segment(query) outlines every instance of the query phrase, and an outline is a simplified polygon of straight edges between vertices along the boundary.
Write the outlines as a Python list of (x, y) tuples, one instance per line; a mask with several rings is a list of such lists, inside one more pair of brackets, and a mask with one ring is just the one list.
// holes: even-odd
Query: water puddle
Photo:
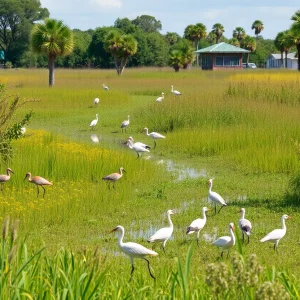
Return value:
[(218, 235), (218, 229), (219, 228), (215, 227), (214, 226), (213, 231), (212, 233), (204, 233), (203, 236), (205, 240), (205, 241), (210, 243), (216, 240)]

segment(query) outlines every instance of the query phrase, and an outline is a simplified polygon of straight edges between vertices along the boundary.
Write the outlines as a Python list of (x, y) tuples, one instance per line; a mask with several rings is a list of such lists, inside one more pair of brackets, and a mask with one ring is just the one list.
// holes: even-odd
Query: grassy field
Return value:
[[(117, 299), (220, 298), (253, 299), (287, 299), (300, 297), (299, 200), (300, 107), (299, 74), (292, 72), (269, 72), (265, 70), (246, 70), (231, 72), (207, 72), (192, 70), (176, 74), (168, 69), (127, 69), (122, 77), (117, 77), (114, 70), (56, 70), (56, 87), (47, 87), (48, 70), (0, 70), (0, 81), (5, 83), (9, 94), (17, 95), (22, 99), (36, 100), (21, 107), (18, 111), (19, 117), (32, 108), (34, 116), (23, 138), (13, 143), (14, 155), (9, 165), (1, 164), (1, 174), (9, 166), (15, 172), (0, 198), (0, 221), (9, 216), (11, 221), (19, 220), (18, 238), (2, 238), (2, 286), (6, 287), (0, 296), (13, 298), (90, 299), (104, 298)], [(178, 212), (172, 217), (174, 228), (173, 238), (166, 243), (166, 256), (157, 244), (155, 249), (160, 255), (150, 259), (156, 282), (149, 276), (145, 261), (135, 260), (136, 270), (130, 283), (130, 260), (119, 251), (116, 236), (107, 233), (119, 224), (125, 227), (125, 241), (135, 241), (148, 247), (146, 240), (156, 230), (167, 224), (166, 213), (169, 208)], [(201, 233), (198, 247), (193, 236), (186, 236), (185, 231), (191, 221), (202, 216), (201, 207), (211, 205), (207, 200), (209, 178), (214, 178), (213, 190), (221, 194), (229, 204), (218, 215), (208, 212), (208, 221)], [(140, 131), (145, 127), (165, 135), (166, 139), (157, 141), (157, 147), (138, 159), (135, 152), (122, 145), (129, 136), (153, 146), (153, 141)], [(237, 245), (232, 249), (230, 258), (222, 260), (218, 249), (211, 245), (212, 240), (222, 235), (229, 235), (227, 225), (233, 221), (236, 226)], [(287, 235), (279, 242), (278, 254), (274, 253), (272, 244), (263, 244), (258, 241), (270, 231), (281, 226), (280, 219), (284, 213), (293, 216), (287, 223)], [(249, 246), (241, 245), (238, 225), (240, 207), (246, 207), (246, 217), (253, 222), (253, 232)], [(26, 172), (42, 176), (53, 182), (53, 186), (47, 187), (45, 198), (36, 198), (36, 187), (24, 180)], [(108, 188), (102, 177), (116, 171), (122, 166), (127, 172), (113, 190)], [(130, 115), (130, 124), (126, 132), (121, 133), (120, 123)], [(176, 99), (170, 92), (171, 84), (184, 95)], [(90, 129), (89, 125), (98, 112), (99, 118), (95, 131)], [(15, 244), (16, 257), (10, 268), (9, 258)], [(166, 94), (162, 104), (154, 101), (162, 93)], [(95, 107), (92, 100), (96, 97), (100, 98), (99, 106)], [(102, 90), (103, 82), (110, 87), (110, 91)], [(91, 135), (97, 136), (99, 143), (92, 142)], [(31, 257), (31, 261), (22, 268)]]

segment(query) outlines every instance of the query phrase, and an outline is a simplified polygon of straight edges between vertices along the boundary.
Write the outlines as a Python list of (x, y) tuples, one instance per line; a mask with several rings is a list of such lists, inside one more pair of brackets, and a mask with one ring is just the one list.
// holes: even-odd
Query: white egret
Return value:
[(216, 213), (216, 206), (217, 204), (222, 205), (218, 212), (220, 212), (220, 211), (223, 207), (227, 205), (224, 199), (217, 193), (211, 190), (212, 188), (213, 183), (213, 179), (209, 179), (208, 183), (209, 187), (208, 197), (213, 203), (214, 201), (215, 209), (215, 215)]
[(94, 128), (95, 128), (96, 124), (97, 126), (98, 118), (98, 114), (96, 114), (96, 119), (93, 120), (90, 124), (91, 129)]
[(278, 250), (277, 249), (279, 241), (284, 237), (286, 233), (286, 229), (285, 220), (286, 220), (292, 217), (285, 214), (281, 217), (282, 228), (280, 229), (276, 229), (267, 234), (265, 237), (260, 240), (260, 242), (264, 242), (268, 241), (269, 242), (274, 243), (274, 252), (275, 250), (278, 254)]
[(39, 194), (39, 186), (41, 186), (42, 187), (44, 191), (43, 196), (44, 198), (45, 194), (46, 190), (45, 191), (44, 185), (53, 185), (53, 184), (44, 178), (39, 176), (37, 176), (31, 177), (31, 173), (29, 172), (27, 172), (25, 177), (24, 180), (27, 178), (29, 182), (35, 184), (37, 187), (37, 198)]
[(129, 137), (126, 142), (126, 143), (129, 147), (129, 148), (133, 150), (137, 153), (137, 156), (139, 159), (140, 153), (145, 152), (151, 152), (149, 151), (150, 147), (144, 144), (139, 142), (133, 143), (133, 139), (130, 137)]
[(173, 89), (173, 85), (171, 85), (171, 92), (174, 94), (172, 95), (178, 96), (183, 94), (177, 90), (175, 90)]
[(172, 236), (173, 230), (173, 224), (171, 220), (171, 215), (175, 214), (174, 210), (168, 210), (167, 213), (169, 224), (169, 226), (167, 227), (162, 228), (157, 231), (156, 232), (155, 234), (150, 237), (147, 241), (151, 243), (157, 243), (162, 242), (162, 248), (165, 253), (165, 246), (168, 239)]
[(204, 227), (206, 223), (207, 219), (206, 214), (206, 212), (210, 210), (206, 207), (203, 207), (202, 210), (203, 217), (202, 219), (200, 218), (197, 219), (192, 222), (187, 229), (186, 234), (191, 234), (196, 232), (197, 234), (197, 246), (199, 243), (199, 236), (200, 232)]
[(7, 168), (6, 170), (6, 174), (4, 174), (0, 175), (1, 190), (3, 193), (3, 189), (4, 183), (10, 180), (10, 176), (11, 172), (13, 175), (14, 173), (11, 168)]
[(239, 227), (242, 232), (242, 238), (244, 243), (244, 235), (246, 234), (248, 238), (248, 244), (250, 240), (251, 229), (252, 231), (252, 226), (251, 222), (247, 219), (245, 219), (245, 208), (241, 208), (240, 213), (241, 211), (241, 217), (239, 221)]
[(162, 92), (161, 96), (156, 99), (156, 102), (162, 102), (162, 101), (164, 98), (164, 92)]
[(235, 236), (233, 232), (235, 228), (233, 223), (231, 223), (230, 222), (229, 227), (230, 236), (223, 236), (214, 241), (212, 244), (217, 246), (218, 247), (222, 248), (221, 256), (223, 259), (223, 252), (228, 249), (228, 252), (227, 259), (229, 255), (230, 248), (235, 245)]
[(26, 131), (26, 127), (21, 127), (21, 134), (24, 135)]
[(122, 176), (124, 171), (125, 174), (126, 172), (122, 166), (119, 170), (119, 173), (113, 173), (102, 178), (102, 180), (109, 181), (107, 182), (112, 182), (113, 184), (113, 188), (115, 188), (115, 182), (119, 180)]
[(131, 272), (131, 279), (135, 269), (134, 266), (134, 258), (138, 258), (143, 259), (147, 261), (149, 273), (152, 278), (155, 279), (154, 275), (152, 273), (150, 267), (150, 261), (144, 257), (147, 256), (156, 256), (159, 254), (154, 251), (143, 246), (137, 243), (129, 242), (125, 243), (123, 242), (124, 234), (125, 232), (124, 227), (119, 225), (110, 232), (117, 232), (118, 234), (118, 243), (119, 247), (130, 259), (132, 267)]
[(100, 99), (99, 98), (95, 98), (94, 100), (94, 104), (96, 107), (99, 103)]
[(122, 122), (120, 127), (121, 127), (123, 133), (124, 128), (126, 133), (126, 128), (129, 126), (130, 122), (130, 117), (128, 114), (128, 119), (123, 121), (124, 122)]
[(145, 127), (142, 132), (146, 133), (146, 135), (152, 138), (153, 138), (154, 142), (154, 149), (156, 146), (156, 139), (165, 139), (165, 136), (161, 135), (160, 133), (154, 132), (149, 133), (148, 130), (149, 129)]
[(108, 85), (107, 87), (104, 83), (103, 85), (103, 89), (108, 91), (109, 90)]

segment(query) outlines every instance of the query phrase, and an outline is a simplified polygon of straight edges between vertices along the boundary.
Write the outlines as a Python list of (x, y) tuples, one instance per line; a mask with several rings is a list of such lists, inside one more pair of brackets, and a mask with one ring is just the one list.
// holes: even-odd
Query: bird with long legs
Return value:
[(27, 172), (25, 177), (24, 180), (27, 179), (28, 179), (29, 182), (35, 184), (37, 187), (37, 198), (39, 195), (39, 186), (41, 186), (42, 187), (44, 191), (43, 194), (43, 198), (44, 198), (46, 190), (45, 191), (44, 185), (53, 185), (53, 184), (44, 178), (39, 176), (37, 176), (31, 177), (31, 173), (29, 172)]
[(14, 173), (11, 168), (7, 168), (6, 170), (6, 174), (4, 174), (0, 175), (1, 190), (3, 194), (3, 189), (4, 183), (8, 182), (9, 181), (11, 176), (10, 177), (11, 173), (14, 174)]
[(104, 84), (102, 85), (104, 90), (108, 91), (109, 89), (109, 87)]
[(121, 124), (121, 126), (120, 126), (122, 130), (122, 134), (124, 129), (126, 133), (126, 128), (129, 126), (130, 122), (130, 117), (128, 114), (128, 119), (123, 121)]
[(286, 227), (285, 220), (290, 219), (291, 217), (285, 214), (281, 217), (282, 228), (280, 229), (276, 229), (267, 234), (265, 237), (260, 240), (260, 242), (269, 242), (274, 243), (274, 251), (278, 253), (278, 249), (277, 248), (280, 240), (285, 236), (287, 228), (286, 230)]
[(238, 224), (239, 224), (239, 227), (242, 232), (242, 240), (244, 243), (244, 236), (247, 235), (248, 239), (248, 245), (250, 241), (250, 236), (252, 228), (252, 226), (251, 222), (247, 219), (245, 217), (245, 208), (241, 208), (240, 213), (241, 211), (241, 217)]
[(162, 102), (164, 98), (164, 92), (162, 92), (161, 96), (156, 99), (156, 102)]
[(206, 223), (207, 219), (206, 212), (210, 210), (206, 207), (204, 207), (203, 206), (202, 211), (203, 218), (199, 218), (193, 221), (188, 227), (186, 231), (186, 234), (191, 234), (196, 232), (198, 234), (196, 235), (197, 241), (197, 245), (199, 245), (199, 236), (200, 232), (204, 227)]
[(140, 153), (146, 152), (150, 152), (150, 147), (144, 144), (145, 143), (137, 142), (135, 144), (132, 138), (133, 137), (129, 137), (126, 142), (126, 143), (130, 149), (134, 150), (137, 154), (138, 159), (140, 157)]
[(98, 106), (98, 105), (100, 101), (100, 99), (98, 98), (94, 98), (94, 105), (97, 106)]
[(165, 254), (165, 247), (166, 243), (171, 236), (172, 236), (173, 230), (173, 224), (170, 216), (176, 213), (174, 210), (168, 210), (167, 213), (168, 220), (169, 222), (169, 226), (167, 227), (162, 228), (155, 232), (147, 241), (150, 243), (162, 243), (162, 248)]
[(90, 128), (93, 129), (94, 129), (98, 122), (98, 114), (96, 114), (96, 119), (92, 120), (92, 122), (90, 124)]
[(209, 188), (208, 195), (209, 200), (213, 202), (214, 203), (215, 213), (216, 215), (216, 204), (221, 205), (221, 206), (218, 212), (225, 206), (227, 206), (226, 202), (225, 201), (221, 195), (220, 195), (216, 192), (212, 191), (213, 179), (209, 179), (208, 184)]
[(171, 92), (172, 92), (174, 96), (179, 96), (183, 94), (177, 90), (175, 90), (173, 89), (173, 85), (171, 85)]
[(144, 257), (147, 256), (156, 256), (159, 254), (154, 251), (143, 246), (137, 243), (129, 242), (124, 243), (123, 241), (124, 235), (125, 232), (124, 227), (119, 225), (119, 226), (115, 227), (111, 232), (117, 232), (118, 234), (118, 244), (121, 251), (125, 253), (130, 259), (132, 267), (131, 270), (131, 275), (130, 280), (132, 279), (133, 273), (135, 269), (134, 266), (134, 259), (137, 258), (143, 259), (147, 262), (148, 268), (149, 273), (152, 278), (155, 279), (155, 276), (152, 274), (150, 266), (150, 261)]
[(156, 146), (156, 140), (159, 139), (165, 139), (165, 135), (164, 137), (162, 134), (155, 132), (148, 133), (150, 132), (148, 132), (148, 128), (145, 127), (142, 132), (143, 133), (144, 133), (148, 136), (152, 138), (154, 141), (154, 149)]
[(115, 182), (121, 179), (123, 175), (123, 172), (126, 173), (125, 169), (122, 166), (119, 170), (119, 173), (113, 173), (102, 178), (102, 180), (106, 181), (108, 182), (108, 186), (110, 189), (110, 183), (113, 183), (113, 187), (115, 190)]
[(229, 257), (229, 253), (232, 246), (233, 247), (235, 244), (235, 237), (234, 232), (233, 232), (235, 228), (233, 223), (231, 223), (230, 222), (229, 227), (230, 236), (223, 236), (214, 241), (212, 244), (220, 248), (222, 248), (221, 256), (223, 259), (223, 256), (224, 250), (228, 250), (227, 258)]

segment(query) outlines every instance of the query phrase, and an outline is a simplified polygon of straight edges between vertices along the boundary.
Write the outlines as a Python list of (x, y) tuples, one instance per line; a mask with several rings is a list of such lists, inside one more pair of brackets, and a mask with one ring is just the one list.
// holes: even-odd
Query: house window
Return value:
[(216, 56), (216, 66), (226, 66), (224, 67), (230, 66), (228, 67), (235, 66), (239, 66), (240, 64), (240, 60), (238, 56)]

